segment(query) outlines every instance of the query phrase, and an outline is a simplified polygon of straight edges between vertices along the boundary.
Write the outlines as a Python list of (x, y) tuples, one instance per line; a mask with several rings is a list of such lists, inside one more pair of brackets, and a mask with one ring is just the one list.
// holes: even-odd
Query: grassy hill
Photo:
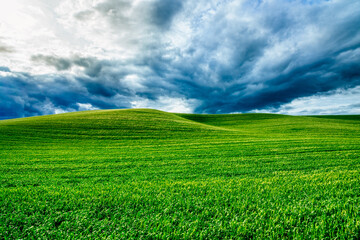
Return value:
[(71, 239), (75, 238), (88, 239), (160, 239), (274, 239), (285, 238), (308, 239), (360, 239), (360, 116), (317, 116), (305, 117), (268, 114), (229, 114), (219, 115), (175, 114), (145, 109), (109, 110), (80, 112), (0, 121), (0, 239)]

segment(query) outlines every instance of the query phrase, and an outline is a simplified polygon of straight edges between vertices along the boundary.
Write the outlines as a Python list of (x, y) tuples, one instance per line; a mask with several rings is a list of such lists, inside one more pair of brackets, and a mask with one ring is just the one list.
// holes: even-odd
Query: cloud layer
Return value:
[[(261, 1), (175, 1), (166, 0), (136, 1), (125, 0), (61, 1), (26, 1), (32, 4), (21, 4), (23, 0), (16, 0), (1, 16), (0, 30), (4, 33), (0, 41), (0, 107), (0, 118), (10, 118), (91, 109), (146, 107), (182, 112), (216, 113), (267, 111), (294, 114), (333, 114), (360, 113), (357, 99), (352, 100), (348, 96), (357, 96), (360, 80), (360, 2), (348, 1), (265, 0)], [(323, 105), (319, 99), (334, 95), (332, 104), (336, 100), (335, 109)], [(310, 104), (308, 112), (301, 103)], [(23, 23), (16, 16), (29, 20)], [(12, 14), (5, 15), (11, 10)]]

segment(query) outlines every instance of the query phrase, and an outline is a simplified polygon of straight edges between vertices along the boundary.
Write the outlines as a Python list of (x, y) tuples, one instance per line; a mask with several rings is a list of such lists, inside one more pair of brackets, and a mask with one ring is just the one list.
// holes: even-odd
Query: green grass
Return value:
[(319, 116), (303, 117), (269, 114), (242, 114), (218, 115), (174, 114), (153, 110), (136, 109), (132, 110), (112, 110), (80, 112), (0, 121), (0, 239), (222, 239), (360, 239), (360, 116)]

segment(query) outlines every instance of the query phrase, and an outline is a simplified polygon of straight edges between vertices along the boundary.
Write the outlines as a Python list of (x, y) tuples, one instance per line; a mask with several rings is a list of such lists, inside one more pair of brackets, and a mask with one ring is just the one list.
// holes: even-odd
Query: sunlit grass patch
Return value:
[(88, 238), (133, 239), (145, 238), (166, 239), (280, 239), (286, 238), (305, 239), (360, 239), (360, 185), (359, 181), (360, 149), (360, 122), (357, 116), (317, 116), (305, 117), (265, 114), (197, 115), (167, 113), (155, 110), (114, 110), (82, 112), (0, 121), (0, 238), (11, 239), (27, 238), (54, 239)]

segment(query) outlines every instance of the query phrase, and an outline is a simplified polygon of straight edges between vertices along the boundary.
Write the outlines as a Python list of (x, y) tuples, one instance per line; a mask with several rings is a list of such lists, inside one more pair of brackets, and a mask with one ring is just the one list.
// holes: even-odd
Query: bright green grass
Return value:
[(268, 114), (206, 115), (174, 114), (153, 110), (118, 110), (92, 111), (0, 121), (0, 239), (226, 239), (360, 239), (360, 116), (322, 116), (302, 117)]

